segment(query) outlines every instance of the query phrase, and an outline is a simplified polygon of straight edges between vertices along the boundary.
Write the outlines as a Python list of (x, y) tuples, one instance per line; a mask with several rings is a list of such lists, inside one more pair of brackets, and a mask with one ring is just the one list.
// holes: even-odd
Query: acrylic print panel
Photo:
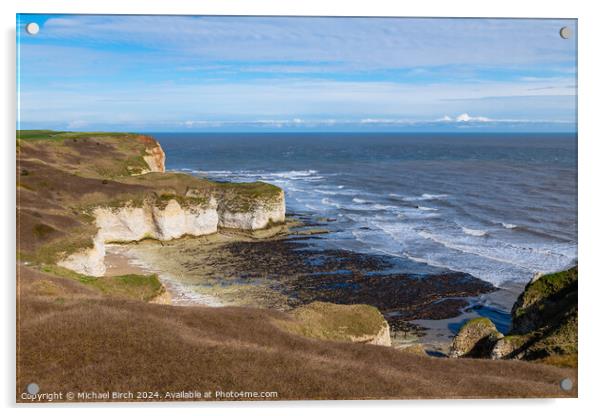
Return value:
[(371, 399), (565, 397), (577, 396), (577, 231), (576, 20), (176, 16), (49, 15), (17, 15), (18, 69), (17, 184), (18, 210), (17, 401), (24, 402)]

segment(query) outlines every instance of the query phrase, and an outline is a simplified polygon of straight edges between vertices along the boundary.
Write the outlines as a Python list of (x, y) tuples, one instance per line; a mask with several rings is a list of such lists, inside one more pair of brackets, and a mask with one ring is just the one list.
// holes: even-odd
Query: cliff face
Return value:
[(246, 211), (232, 211), (226, 206), (219, 207), (217, 211), (219, 219), (218, 224), (220, 227), (246, 230), (255, 230), (265, 228), (271, 224), (282, 223), (285, 219), (285, 213), (284, 192), (273, 201), (260, 203)]
[(285, 221), (285, 204), (283, 191), (275, 186), (260, 182), (250, 183), (216, 183), (189, 175), (165, 172), (165, 155), (159, 143), (151, 137), (143, 135), (112, 133), (75, 133), (44, 131), (20, 131), (17, 142), (17, 191), (18, 201), (19, 255), (22, 259), (41, 264), (57, 264), (85, 275), (102, 276), (105, 272), (104, 259), (106, 242), (130, 242), (148, 238), (164, 241), (188, 235), (198, 236), (216, 233), (220, 227), (244, 230), (256, 230)]
[(152, 138), (152, 142), (149, 143), (146, 148), (146, 154), (143, 158), (149, 168), (149, 172), (165, 172), (165, 154), (159, 143)]
[(72, 254), (60, 261), (59, 265), (83, 274), (94, 276), (103, 276), (106, 271), (104, 263), (105, 243), (125, 243), (150, 238), (163, 241), (179, 238), (186, 235), (193, 236), (209, 235), (218, 232), (218, 226), (242, 230), (255, 230), (265, 228), (271, 224), (282, 223), (285, 219), (285, 205), (283, 192), (280, 197), (268, 203), (259, 202), (245, 212), (233, 212), (225, 205), (218, 206), (216, 198), (212, 196), (207, 203), (183, 206), (175, 199), (169, 199), (164, 207), (158, 206), (147, 200), (141, 208), (128, 205), (116, 208), (98, 207), (94, 209), (93, 213), (98, 231), (93, 240), (93, 247)]

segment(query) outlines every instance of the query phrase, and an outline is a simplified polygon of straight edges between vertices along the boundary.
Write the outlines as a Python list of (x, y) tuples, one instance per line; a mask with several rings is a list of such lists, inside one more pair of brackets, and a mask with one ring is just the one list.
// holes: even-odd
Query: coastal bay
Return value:
[[(177, 388), (190, 388), (191, 381), (210, 373), (201, 383), (212, 386), (240, 371), (237, 360), (272, 362), (284, 374), (303, 374), (303, 380), (330, 379), (334, 370), (342, 380), (319, 394), (324, 398), (468, 397), (476, 391), (484, 397), (496, 397), (501, 390), (510, 397), (557, 397), (556, 379), (567, 375), (574, 378), (576, 314), (552, 327), (563, 335), (550, 339), (539, 336), (540, 325), (520, 337), (544, 345), (527, 351), (537, 360), (560, 340), (570, 339), (569, 358), (554, 358), (561, 368), (525, 362), (478, 362), (440, 359), (449, 355), (449, 342), (461, 335), (469, 318), (486, 316), (496, 322), (486, 326), (504, 331), (511, 317), (503, 312), (514, 300), (522, 282), (492, 282), (467, 272), (359, 244), (347, 231), (376, 231), (364, 225), (353, 226), (345, 216), (348, 209), (340, 205), (331, 210), (295, 210), (294, 187), (260, 181), (217, 180), (201, 173), (171, 170), (160, 143), (148, 135), (25, 131), (18, 143), (18, 216), (20, 235), (18, 255), (19, 314), (18, 325), (23, 348), (18, 355), (19, 386), (34, 378), (56, 389), (75, 388), (70, 382), (96, 389), (104, 383), (118, 389), (132, 383), (121, 370), (134, 365), (139, 387), (154, 385), (165, 388), (164, 379), (176, 379)], [(234, 388), (258, 388), (270, 383), (287, 398), (315, 398), (315, 392), (296, 379), (275, 380), (253, 367), (256, 378)], [(480, 380), (484, 371), (498, 378), (477, 388), (474, 380), (458, 391), (449, 375), (458, 372)], [(523, 354), (514, 350), (516, 335), (501, 338), (495, 354)], [(95, 360), (110, 354), (97, 369), (105, 381), (85, 376), (90, 357)], [(58, 378), (52, 368), (59, 356), (74, 375), (69, 380)], [(418, 387), (402, 391), (395, 381), (417, 376)], [(357, 353), (372, 357), (360, 365), (366, 381), (357, 385)], [(209, 360), (210, 368), (201, 368), (202, 358), (217, 353), (231, 358)], [(304, 181), (314, 182), (318, 173), (293, 173)], [(366, 210), (367, 218), (386, 209)], [(148, 356), (165, 366), (148, 365)], [(194, 355), (197, 365), (181, 358)], [(396, 217), (398, 222), (410, 221), (406, 215)], [(60, 315), (59, 321), (40, 318)], [(462, 342), (466, 348), (479, 339)], [(397, 373), (393, 379), (381, 375)], [(546, 380), (534, 385), (530, 380)]]

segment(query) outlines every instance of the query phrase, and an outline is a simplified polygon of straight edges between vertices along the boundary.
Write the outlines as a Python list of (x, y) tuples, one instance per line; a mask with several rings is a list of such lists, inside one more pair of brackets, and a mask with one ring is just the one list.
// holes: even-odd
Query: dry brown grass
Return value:
[(442, 359), (406, 353), (386, 347), (317, 340), (289, 333), (274, 323), (278, 320), (294, 319), (283, 313), (264, 309), (234, 308), (178, 307), (107, 298), (75, 281), (45, 274), (20, 266), (18, 318), (17, 371), (17, 397), (32, 380), (39, 384), (42, 392), (59, 391), (148, 390), (152, 391), (211, 390), (277, 391), (280, 399), (356, 399), (506, 397), (574, 397), (577, 390), (567, 393), (559, 389), (558, 383), (565, 376), (577, 380), (575, 370), (517, 361), (464, 360)]

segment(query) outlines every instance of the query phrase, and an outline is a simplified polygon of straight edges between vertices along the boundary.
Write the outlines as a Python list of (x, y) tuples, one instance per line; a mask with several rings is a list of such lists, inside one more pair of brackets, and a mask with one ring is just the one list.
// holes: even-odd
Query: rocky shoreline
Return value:
[(317, 301), (341, 304), (366, 304), (376, 307), (385, 317), (390, 327), (393, 345), (401, 347), (422, 341), (436, 352), (444, 351), (453, 334), (448, 328), (440, 339), (422, 340), (429, 327), (414, 323), (418, 320), (427, 323), (460, 317), (476, 298), (497, 291), (492, 285), (466, 274), (451, 272), (437, 275), (421, 276), (404, 275), (396, 271), (389, 257), (357, 253), (343, 250), (319, 249), (313, 243), (320, 238), (321, 233), (312, 234), (311, 230), (323, 229), (324, 223), (303, 222), (303, 218), (290, 217), (286, 225), (260, 238), (254, 234), (230, 230), (210, 236), (187, 238), (164, 242), (146, 241), (124, 245), (109, 245), (107, 259), (111, 273), (122, 273), (128, 269), (110, 267), (122, 257), (143, 271), (157, 273), (170, 291), (175, 305), (244, 306), (276, 309), (286, 311)]
[[(301, 218), (290, 216), (286, 224), (261, 234), (229, 230), (209, 236), (180, 239), (166, 242), (148, 241), (108, 246), (107, 259), (110, 273), (124, 273), (129, 269), (114, 264), (125, 261), (134, 272), (157, 273), (170, 294), (174, 305), (241, 306), (293, 311), (314, 303), (358, 305), (371, 305), (381, 312), (387, 324), (388, 345), (405, 350), (435, 356), (491, 358), (523, 358), (525, 354), (512, 353), (527, 340), (516, 336), (518, 326), (514, 313), (508, 312), (508, 327), (500, 326), (509, 335), (505, 337), (482, 309), (492, 304), (510, 310), (508, 305), (517, 304), (526, 296), (519, 284), (500, 289), (467, 274), (453, 273), (425, 276), (411, 276), (388, 272), (391, 266), (387, 257), (337, 250), (317, 249), (312, 240), (320, 238), (324, 224), (303, 222)], [(477, 341), (482, 334), (488, 341)]]

